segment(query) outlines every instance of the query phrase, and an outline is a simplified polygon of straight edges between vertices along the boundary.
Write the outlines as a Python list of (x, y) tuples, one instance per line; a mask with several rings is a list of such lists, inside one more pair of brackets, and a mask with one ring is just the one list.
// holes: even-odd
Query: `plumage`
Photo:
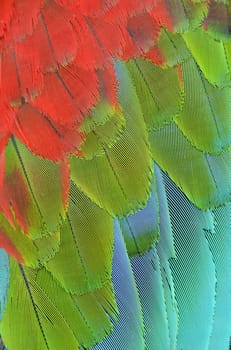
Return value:
[(0, 300), (0, 347), (9, 350), (108, 350), (191, 350), (229, 350), (231, 335), (231, 277), (230, 273), (231, 225), (230, 197), (231, 193), (231, 131), (230, 14), (231, 4), (229, 0), (34, 0), (3, 0), (0, 4)]

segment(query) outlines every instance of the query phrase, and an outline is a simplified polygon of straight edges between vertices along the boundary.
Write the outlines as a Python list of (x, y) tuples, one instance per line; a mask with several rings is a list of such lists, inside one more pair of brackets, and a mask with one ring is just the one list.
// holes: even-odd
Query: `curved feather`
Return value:
[[(51, 257), (57, 249), (59, 245), (59, 238), (58, 234), (59, 226), (66, 211), (66, 206), (69, 184), (69, 171), (66, 163), (53, 163), (35, 156), (28, 151), (19, 141), (13, 138), (8, 144), (6, 150), (6, 160), (4, 178), (0, 193), (1, 223), (1, 246), (12, 254), (17, 259), (22, 263), (29, 265), (35, 266), (40, 259), (45, 260)], [(53, 201), (52, 207), (49, 201)]]
[(189, 56), (189, 52), (185, 42), (182, 37), (183, 36), (178, 33), (173, 33), (165, 28), (162, 28), (160, 34), (159, 38), (157, 42), (157, 47), (159, 51), (162, 58), (161, 65), (165, 66), (170, 67), (176, 66), (177, 64), (181, 63), (186, 60)]
[(149, 137), (154, 160), (158, 163), (158, 165), (168, 173), (171, 178), (197, 207), (204, 209), (213, 208), (228, 202), (230, 199), (230, 173), (229, 169), (230, 159), (230, 150), (215, 156), (211, 156), (201, 152), (191, 145), (190, 143), (179, 129), (176, 124), (172, 123), (157, 131), (149, 133)]
[(140, 109), (138, 101), (128, 75), (120, 62), (116, 64), (117, 75), (120, 82), (119, 93), (119, 98), (126, 121), (126, 127), (124, 132), (115, 145), (108, 149), (105, 149), (105, 155), (88, 160), (83, 160), (72, 157), (70, 161), (72, 179), (79, 188), (84, 192), (98, 205), (104, 208), (112, 215), (116, 215), (120, 217), (126, 216), (143, 207), (147, 200), (150, 192), (152, 171), (151, 164), (151, 156), (145, 126)]
[[(105, 155), (105, 149), (109, 149), (116, 144), (119, 139), (122, 135), (125, 129), (125, 119), (119, 108), (114, 108), (108, 104), (100, 103), (101, 104), (94, 109), (95, 119), (93, 116), (91, 121), (87, 120), (88, 123), (85, 122), (84, 129), (92, 128), (92, 130), (87, 133), (85, 140), (80, 149), (81, 155), (86, 159), (91, 159), (96, 156)], [(93, 121), (99, 116), (103, 116), (110, 119), (104, 121)], [(83, 124), (80, 128), (83, 129)], [(97, 123), (101, 123), (98, 126)]]
[[(12, 138), (11, 142), (9, 142), (6, 151), (6, 160), (4, 184), (1, 190), (1, 209), (8, 220), (13, 226), (15, 215), (15, 221), (22, 230), (32, 238), (38, 238), (47, 232), (56, 231), (59, 226), (60, 217), (64, 217), (69, 185), (69, 175), (67, 163), (54, 163), (37, 157), (30, 153), (23, 144)], [(54, 202), (51, 208), (50, 201)]]
[[(34, 270), (30, 268), (26, 268), (11, 259), (10, 264), (10, 277), (9, 294), (11, 297), (7, 299), (6, 307), (4, 313), (3, 318), (0, 324), (1, 328), (1, 333), (5, 343), (8, 348), (19, 348), (23, 350), (30, 348), (37, 349), (52, 349), (56, 350), (66, 348), (70, 350), (74, 348), (89, 347), (103, 338), (112, 328), (110, 314), (115, 317), (116, 311), (112, 288), (110, 283), (106, 284), (101, 290), (95, 293), (81, 296), (71, 295), (67, 293), (45, 268), (38, 270)], [(30, 320), (25, 327), (24, 323), (19, 321), (23, 318), (26, 320)], [(108, 302), (108, 306), (102, 304), (103, 296)], [(10, 327), (12, 314), (14, 314), (14, 325)]]
[(162, 69), (146, 60), (137, 59), (130, 61), (126, 64), (133, 84), (134, 84), (139, 100), (144, 119), (148, 130), (158, 129), (172, 120), (174, 116), (178, 113), (181, 107), (181, 91), (177, 69), (173, 68), (166, 69)]
[(1, 285), (0, 294), (0, 319), (2, 318), (4, 311), (7, 297), (9, 281), (9, 263), (7, 253), (2, 249), (0, 249), (0, 287)]
[(206, 235), (214, 260), (217, 280), (216, 287), (216, 302), (213, 319), (212, 329), (209, 341), (209, 349), (214, 350), (218, 348), (229, 349), (231, 316), (230, 313), (230, 297), (231, 293), (230, 286), (230, 244), (231, 237), (230, 232), (230, 203), (226, 204), (228, 205), (215, 209), (213, 213), (215, 224), (213, 231), (207, 231)]
[(104, 284), (111, 279), (112, 260), (113, 250), (113, 218), (104, 210), (100, 208), (76, 188), (76, 186), (71, 182), (70, 195), (70, 200), (66, 220), (60, 230), (60, 245), (59, 250), (52, 259), (45, 264), (46, 268), (59, 282), (65, 289), (73, 294), (81, 295), (89, 293), (103, 287)]
[(210, 4), (209, 9), (208, 15), (205, 19), (204, 23), (205, 27), (208, 32), (214, 39), (221, 40), (225, 42), (230, 40), (230, 25), (229, 21), (230, 15), (230, 6), (229, 2), (225, 0), (223, 1), (216, 1), (212, 0)]
[(144, 0), (36, 0), (32, 3), (26, 0), (3, 1), (0, 5), (1, 18), (0, 25), (0, 112), (0, 244), (14, 259), (10, 259), (10, 275), (8, 280), (7, 257), (0, 252), (0, 279), (4, 288), (0, 295), (0, 332), (9, 350), (103, 349), (187, 349), (192, 347), (201, 350), (228, 348), (230, 333), (230, 195), (231, 191), (230, 160), (230, 4), (228, 0)]
[(114, 326), (113, 332), (102, 342), (92, 348), (92, 350), (101, 350), (109, 348), (113, 350), (122, 349), (126, 349), (130, 350), (135, 349), (145, 349), (144, 333), (143, 324), (143, 320), (141, 308), (135, 282), (130, 263), (126, 250), (126, 248), (118, 222), (116, 219), (114, 224), (115, 244), (115, 251), (113, 263), (113, 271), (112, 275), (114, 284), (115, 294), (119, 311), (118, 322)]
[(195, 147), (207, 153), (218, 154), (226, 150), (230, 146), (231, 138), (231, 126), (229, 117), (231, 110), (230, 98), (231, 96), (231, 91), (230, 87), (225, 87), (222, 89), (212, 85), (206, 80), (203, 74), (198, 67), (198, 60), (196, 63), (193, 59), (189, 59), (181, 65), (184, 85), (184, 102), (182, 111), (175, 120), (180, 129)]
[(216, 303), (216, 276), (214, 260), (205, 235), (206, 230), (214, 230), (214, 224), (213, 217), (210, 211), (202, 211), (198, 209), (191, 203), (187, 199), (166, 176), (165, 179), (165, 186), (167, 194), (170, 215), (173, 232), (173, 236), (176, 255), (170, 262), (170, 267), (172, 271), (176, 299), (179, 315), (179, 324), (177, 340), (177, 349), (187, 348), (189, 340), (193, 341), (194, 346), (198, 349), (208, 349), (209, 339), (212, 327), (214, 310)]
[(229, 57), (229, 53), (228, 49), (230, 44), (228, 43), (226, 44), (221, 41), (214, 40), (211, 36), (206, 33), (201, 27), (195, 31), (186, 32), (183, 36), (185, 41), (192, 54), (196, 60), (206, 78), (211, 84), (216, 85), (221, 88), (225, 86), (230, 85), (230, 76)]
[(134, 214), (119, 220), (120, 228), (122, 232), (126, 245), (126, 247), (129, 257), (139, 255), (141, 255), (150, 249), (155, 245), (159, 238), (159, 220), (160, 210), (157, 195), (157, 190), (155, 181), (155, 177), (153, 175), (153, 180), (152, 191), (149, 199), (146, 206), (142, 209)]

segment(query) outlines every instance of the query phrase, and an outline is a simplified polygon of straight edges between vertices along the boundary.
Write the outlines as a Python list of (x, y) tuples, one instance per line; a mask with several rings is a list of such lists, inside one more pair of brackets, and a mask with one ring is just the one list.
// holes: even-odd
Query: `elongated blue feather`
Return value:
[(115, 219), (114, 230), (115, 242), (113, 264), (113, 271), (112, 275), (113, 279), (115, 294), (119, 311), (119, 316), (118, 323), (114, 323), (114, 331), (101, 343), (92, 348), (92, 350), (115, 350), (124, 349), (128, 350), (143, 349), (145, 348), (143, 329), (143, 323), (142, 314), (135, 282), (123, 238), (118, 221)]
[(2, 249), (0, 249), (0, 319), (2, 318), (4, 310), (7, 295), (9, 280), (9, 271), (8, 256), (6, 252)]
[(216, 280), (214, 260), (205, 235), (205, 231), (213, 231), (214, 227), (213, 214), (209, 211), (203, 211), (196, 208), (166, 175), (165, 180), (168, 203), (172, 227), (176, 258), (171, 259), (170, 265), (173, 276), (177, 305), (179, 313), (179, 325), (176, 350), (189, 349), (192, 344), (193, 349), (202, 350), (208, 349), (210, 335), (212, 328), (213, 318), (216, 296), (215, 285), (216, 287)]
[(213, 326), (209, 344), (209, 350), (225, 349), (229, 349), (229, 342), (231, 326), (231, 249), (231, 205), (229, 202), (228, 204), (215, 210), (214, 209), (215, 231), (206, 231), (206, 236), (212, 253), (215, 264), (217, 282), (216, 285), (216, 304), (214, 314)]

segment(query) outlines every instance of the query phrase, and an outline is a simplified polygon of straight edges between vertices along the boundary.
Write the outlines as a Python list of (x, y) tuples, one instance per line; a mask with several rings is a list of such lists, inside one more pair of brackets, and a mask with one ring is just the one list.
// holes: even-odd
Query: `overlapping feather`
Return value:
[(0, 4), (3, 20), (0, 27), (2, 37), (1, 48), (2, 80), (0, 105), (4, 118), (0, 125), (1, 174), (0, 181), (0, 245), (11, 255), (9, 263), (5, 253), (1, 253), (0, 268), (0, 333), (9, 350), (48, 350), (93, 348), (98, 349), (187, 349), (190, 345), (199, 350), (229, 348), (231, 316), (226, 312), (230, 307), (230, 190), (231, 186), (230, 157), (230, 56), (229, 17), (230, 5), (228, 1), (112, 1), (60, 0), (28, 2), (16, 0)]

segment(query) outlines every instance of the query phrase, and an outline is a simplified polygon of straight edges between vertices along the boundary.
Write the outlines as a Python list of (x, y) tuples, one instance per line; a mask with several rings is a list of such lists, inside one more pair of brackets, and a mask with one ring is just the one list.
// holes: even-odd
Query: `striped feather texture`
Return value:
[(0, 306), (0, 348), (11, 350), (108, 350), (229, 350), (231, 333), (231, 262), (230, 258), (231, 216), (231, 122), (231, 80), (230, 65), (231, 53), (230, 18), (231, 4), (229, 0), (48, 0), (2, 0), (0, 4)]

